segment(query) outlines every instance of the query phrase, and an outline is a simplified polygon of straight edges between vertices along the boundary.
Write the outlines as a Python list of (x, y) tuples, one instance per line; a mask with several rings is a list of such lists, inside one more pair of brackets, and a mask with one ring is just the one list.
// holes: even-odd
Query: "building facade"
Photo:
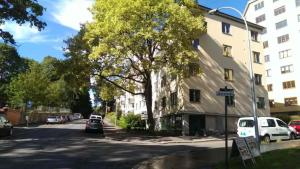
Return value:
[(265, 27), (265, 29), (261, 37), (263, 42), (265, 66), (266, 84), (268, 91), (270, 101), (271, 113), (275, 115), (285, 113), (292, 115), (300, 115), (300, 108), (298, 101), (300, 98), (300, 89), (298, 85), (300, 82), (300, 77), (298, 76), (300, 72), (300, 50), (299, 46), (300, 38), (300, 0), (249, 0), (244, 12), (244, 14), (248, 20)]
[[(166, 73), (163, 69), (159, 72), (152, 75), (153, 101), (152, 107), (157, 130), (170, 130), (181, 133), (185, 135), (201, 135), (211, 133), (224, 133), (224, 112), (225, 98), (215, 94), (221, 88), (227, 87), (235, 91), (235, 96), (228, 98), (228, 125), (230, 131), (236, 132), (236, 123), (239, 117), (248, 116), (252, 116), (252, 97), (250, 85), (248, 48), (247, 43), (247, 32), (243, 20), (223, 13), (218, 12), (214, 15), (209, 15), (207, 12), (211, 9), (201, 6), (200, 7), (203, 11), (207, 25), (207, 32), (203, 34), (197, 39), (193, 41), (193, 45), (198, 52), (199, 58), (189, 65), (183, 77), (173, 76)], [(263, 48), (260, 38), (260, 33), (264, 28), (252, 23), (248, 23), (252, 33), (252, 40), (251, 47), (256, 57), (252, 60), (255, 77), (255, 84), (257, 107), (257, 114), (260, 116), (269, 116), (269, 105), (264, 103), (268, 100), (267, 91), (265, 88), (266, 81), (264, 77), (264, 61), (261, 57)]]

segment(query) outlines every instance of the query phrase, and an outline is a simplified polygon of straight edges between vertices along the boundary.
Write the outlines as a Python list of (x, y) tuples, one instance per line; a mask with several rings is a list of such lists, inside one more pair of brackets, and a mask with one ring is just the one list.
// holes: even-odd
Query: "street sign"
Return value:
[(232, 91), (217, 91), (216, 94), (218, 96), (234, 96), (234, 92)]
[(148, 119), (148, 115), (147, 112), (142, 112), (141, 115), (141, 119), (143, 120), (147, 120)]

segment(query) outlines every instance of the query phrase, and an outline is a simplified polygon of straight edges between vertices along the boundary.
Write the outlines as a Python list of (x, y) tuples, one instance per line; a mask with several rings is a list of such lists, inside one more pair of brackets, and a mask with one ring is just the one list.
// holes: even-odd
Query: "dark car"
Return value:
[(11, 136), (13, 133), (13, 125), (6, 119), (5, 115), (1, 114), (0, 115), (0, 135), (3, 136)]
[(293, 120), (289, 123), (289, 127), (290, 127), (294, 128), (297, 136), (300, 136), (300, 120)]
[(88, 132), (96, 132), (102, 134), (103, 134), (103, 125), (101, 120), (99, 119), (89, 119), (88, 121), (87, 119), (85, 131)]

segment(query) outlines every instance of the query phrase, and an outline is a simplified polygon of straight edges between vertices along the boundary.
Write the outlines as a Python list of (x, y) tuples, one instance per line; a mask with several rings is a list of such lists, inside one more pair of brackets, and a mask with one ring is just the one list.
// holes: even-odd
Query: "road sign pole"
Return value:
[[(229, 96), (225, 96), (224, 99), (225, 97), (225, 169), (229, 169), (228, 158), (228, 131), (227, 116), (227, 109)], [(227, 89), (227, 86), (225, 86), (225, 91), (229, 91)]]

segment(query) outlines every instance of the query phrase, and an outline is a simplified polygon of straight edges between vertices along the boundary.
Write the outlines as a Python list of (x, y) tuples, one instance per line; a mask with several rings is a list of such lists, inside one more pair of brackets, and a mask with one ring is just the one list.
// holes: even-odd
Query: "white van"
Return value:
[[(258, 117), (258, 126), (259, 134), (263, 142), (269, 143), (272, 139), (273, 140), (294, 139), (296, 135), (295, 134), (294, 132), (290, 130), (287, 124), (281, 120), (277, 118), (271, 117)], [(246, 137), (251, 136), (255, 137), (254, 118), (252, 117), (243, 117), (238, 120), (237, 127), (238, 128), (237, 133), (239, 137)]]

